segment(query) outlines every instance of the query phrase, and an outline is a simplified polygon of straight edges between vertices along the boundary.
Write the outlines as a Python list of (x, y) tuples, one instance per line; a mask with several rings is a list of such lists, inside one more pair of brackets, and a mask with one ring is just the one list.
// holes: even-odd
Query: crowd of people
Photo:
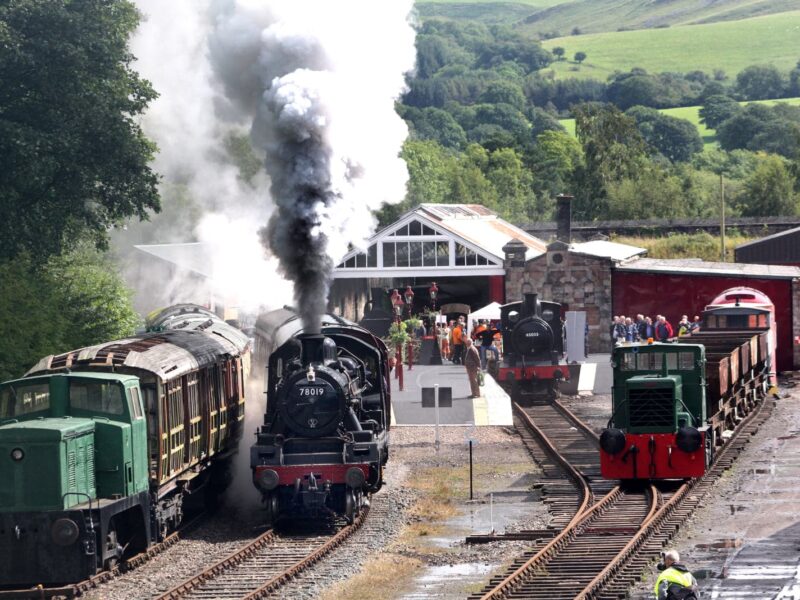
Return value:
[(700, 329), (700, 317), (696, 316), (690, 321), (687, 315), (683, 315), (676, 329), (663, 315), (657, 315), (655, 320), (648, 316), (638, 314), (635, 319), (622, 315), (613, 317), (610, 329), (612, 341), (615, 345), (628, 342), (641, 342), (654, 341), (665, 342), (672, 338), (690, 335)]

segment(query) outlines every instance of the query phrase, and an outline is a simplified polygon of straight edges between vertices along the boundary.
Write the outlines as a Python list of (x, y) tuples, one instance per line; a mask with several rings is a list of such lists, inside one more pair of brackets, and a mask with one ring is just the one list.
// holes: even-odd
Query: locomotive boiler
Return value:
[(498, 367), (497, 380), (515, 402), (538, 397), (555, 398), (558, 394), (558, 385), (561, 380), (569, 379), (569, 370), (564, 360), (563, 325), (561, 319), (561, 304), (540, 300), (536, 293), (524, 293), (522, 301), (509, 303), (501, 307), (501, 326), (503, 341), (503, 358)]
[(388, 458), (388, 432), (390, 424), (390, 407), (388, 353), (383, 342), (359, 325), (331, 315), (324, 316), (320, 334), (305, 334), (299, 316), (288, 308), (263, 315), (256, 325), (256, 343), (260, 357), (266, 358), (266, 412), (250, 454), (254, 484), (261, 493), (270, 520), (288, 516), (326, 517), (343, 516), (351, 522), (366, 503), (367, 494), (380, 490), (383, 481), (383, 470)]
[(774, 310), (770, 301), (760, 292), (747, 288), (733, 288), (722, 293), (703, 311), (701, 329), (672, 343), (630, 344), (615, 347), (612, 356), (614, 379), (612, 395), (613, 411), (607, 427), (601, 434), (601, 472), (606, 479), (681, 479), (701, 476), (714, 459), (715, 451), (728, 437), (724, 432), (735, 430), (744, 418), (768, 393), (774, 368), (775, 334)]

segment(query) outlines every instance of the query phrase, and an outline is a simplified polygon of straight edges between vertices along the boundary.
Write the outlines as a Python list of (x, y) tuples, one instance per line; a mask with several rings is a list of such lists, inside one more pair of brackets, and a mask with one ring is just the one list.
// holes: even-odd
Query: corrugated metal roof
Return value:
[(234, 356), (246, 351), (250, 340), (241, 331), (217, 319), (207, 324), (193, 323), (182, 329), (150, 333), (74, 350), (63, 354), (44, 357), (25, 374), (29, 376), (66, 369), (80, 371), (82, 367), (118, 369), (122, 372), (130, 372), (125, 369), (141, 369), (157, 375), (162, 380), (172, 379), (203, 366), (215, 363), (222, 357), (228, 355)]
[(645, 254), (647, 250), (642, 248), (620, 243), (602, 240), (594, 240), (589, 242), (579, 243), (574, 243), (570, 245), (570, 252), (599, 257), (606, 258), (616, 261), (626, 260), (638, 255)]
[(684, 274), (702, 274), (728, 276), (738, 276), (758, 278), (774, 278), (787, 279), (800, 278), (800, 268), (787, 266), (737, 263), (709, 262), (697, 259), (662, 259), (640, 258), (616, 266), (615, 270), (624, 271), (653, 272)]
[(489, 209), (481, 205), (463, 204), (422, 204), (411, 212), (421, 213), (456, 235), (460, 236), (502, 260), (504, 259), (503, 246), (515, 238), (527, 246), (526, 260), (540, 255), (546, 252), (546, 245), (544, 241), (529, 234), (523, 230), (500, 218)]

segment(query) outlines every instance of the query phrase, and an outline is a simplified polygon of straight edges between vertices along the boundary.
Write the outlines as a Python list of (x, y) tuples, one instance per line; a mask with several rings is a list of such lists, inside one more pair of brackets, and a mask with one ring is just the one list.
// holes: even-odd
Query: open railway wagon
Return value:
[(57, 585), (81, 581), (160, 540), (180, 522), (189, 501), (213, 497), (225, 482), (228, 459), (238, 446), (244, 413), (244, 381), (249, 349), (249, 338), (201, 307), (182, 305), (151, 315), (150, 325), (155, 331), (43, 358), (21, 379), (0, 384), (0, 554), (0, 586)]
[(769, 391), (774, 354), (770, 341), (776, 327), (770, 309), (746, 303), (738, 290), (728, 290), (703, 312), (701, 331), (671, 343), (633, 344), (616, 347), (611, 357), (614, 373), (612, 414), (608, 426), (601, 434), (601, 472), (606, 479), (677, 479), (701, 476), (713, 460), (716, 448), (727, 440), (728, 435)]
[(514, 402), (556, 398), (559, 393), (559, 383), (563, 380), (568, 380), (579, 372), (579, 365), (567, 365), (564, 356), (563, 325), (561, 319), (561, 304), (540, 300), (536, 293), (525, 293), (522, 300), (501, 306), (501, 331), (503, 338), (503, 356), (497, 367), (496, 379)]
[(299, 317), (293, 310), (281, 309), (261, 316), (256, 325), (256, 345), (259, 358), (266, 359), (266, 407), (263, 425), (257, 433), (257, 442), (250, 448), (254, 483), (261, 494), (271, 521), (283, 516), (342, 517), (352, 521), (366, 502), (366, 495), (379, 490), (383, 482), (383, 470), (388, 458), (390, 417), (390, 385), (387, 349), (381, 340), (359, 325), (332, 315), (324, 315), (320, 335), (305, 334)]

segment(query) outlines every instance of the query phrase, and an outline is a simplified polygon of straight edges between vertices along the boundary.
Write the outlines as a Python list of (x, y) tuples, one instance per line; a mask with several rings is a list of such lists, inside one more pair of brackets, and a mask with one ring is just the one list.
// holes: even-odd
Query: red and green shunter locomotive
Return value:
[(151, 332), (42, 359), (24, 378), (0, 384), (0, 481), (0, 586), (59, 585), (83, 580), (162, 539), (179, 524), (190, 500), (212, 499), (227, 482), (228, 460), (236, 449), (242, 433), (244, 413), (244, 384), (249, 358), (249, 338), (200, 306), (178, 305), (150, 316)]
[(775, 333), (774, 306), (761, 292), (748, 288), (733, 288), (723, 292), (706, 307), (699, 332), (679, 338), (672, 343), (636, 343), (617, 346), (612, 353), (613, 380), (611, 417), (600, 438), (601, 473), (607, 479), (682, 479), (702, 476), (713, 460), (716, 449), (724, 443), (746, 415), (766, 396), (774, 379)]

